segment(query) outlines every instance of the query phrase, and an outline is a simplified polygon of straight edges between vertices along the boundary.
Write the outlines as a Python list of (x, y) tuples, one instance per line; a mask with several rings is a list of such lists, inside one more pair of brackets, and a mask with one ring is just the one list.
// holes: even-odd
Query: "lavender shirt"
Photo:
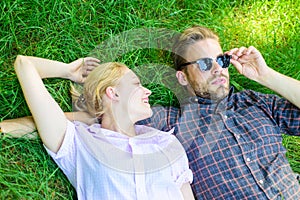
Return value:
[(138, 135), (134, 137), (129, 137), (120, 133), (101, 128), (99, 124), (88, 126), (79, 122), (72, 122), (68, 121), (67, 129), (63, 143), (58, 152), (55, 154), (45, 147), (48, 152), (67, 177), (76, 190), (78, 199), (122, 199), (126, 200), (139, 199), (143, 200), (168, 199), (172, 200), (183, 199), (180, 189), (183, 184), (188, 182), (191, 183), (193, 178), (191, 170), (189, 169), (187, 157), (183, 148), (177, 139), (172, 135), (172, 131), (167, 132), (163, 132), (156, 129), (140, 125), (136, 125), (136, 131)]

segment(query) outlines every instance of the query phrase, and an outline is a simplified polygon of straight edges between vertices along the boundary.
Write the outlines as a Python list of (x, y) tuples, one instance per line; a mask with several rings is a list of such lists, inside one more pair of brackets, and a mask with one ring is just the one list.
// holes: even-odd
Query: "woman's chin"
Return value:
[(137, 122), (151, 117), (153, 113), (151, 108), (148, 108), (150, 109), (146, 112), (141, 113), (137, 116), (131, 119), (135, 119), (134, 118), (136, 119), (132, 121)]

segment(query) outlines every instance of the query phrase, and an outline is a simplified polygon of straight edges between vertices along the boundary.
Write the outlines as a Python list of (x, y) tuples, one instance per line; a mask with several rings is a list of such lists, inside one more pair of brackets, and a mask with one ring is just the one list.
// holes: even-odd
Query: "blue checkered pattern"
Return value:
[(218, 103), (208, 99), (204, 99), (197, 97), (191, 97), (182, 105), (180, 109), (172, 107), (153, 107), (153, 117), (143, 121), (141, 123), (163, 130), (168, 130), (175, 127), (175, 135), (181, 141), (188, 155), (190, 167), (193, 170), (194, 180), (192, 184), (193, 191), (197, 199), (204, 199), (208, 200), (215, 199), (242, 200), (246, 199), (251, 200), (277, 199), (300, 200), (300, 189), (297, 177), (293, 172), (285, 156), (286, 151), (282, 144), (282, 133), (300, 136), (300, 110), (287, 101), (275, 95), (267, 95), (248, 90), (238, 93), (234, 93), (232, 88), (227, 98)]

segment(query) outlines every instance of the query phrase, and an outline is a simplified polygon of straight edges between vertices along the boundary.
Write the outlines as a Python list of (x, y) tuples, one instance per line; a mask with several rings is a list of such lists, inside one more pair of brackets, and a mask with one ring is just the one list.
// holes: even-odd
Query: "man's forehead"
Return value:
[(189, 61), (196, 60), (200, 58), (211, 57), (213, 58), (218, 56), (218, 55), (222, 54), (222, 50), (218, 41), (211, 39), (205, 39), (207, 40), (198, 41), (193, 44), (187, 48), (186, 57), (187, 60)]

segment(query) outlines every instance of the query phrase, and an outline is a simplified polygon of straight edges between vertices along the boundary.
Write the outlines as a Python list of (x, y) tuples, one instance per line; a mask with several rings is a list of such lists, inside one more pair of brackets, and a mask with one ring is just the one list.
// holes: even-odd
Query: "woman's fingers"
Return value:
[(98, 59), (91, 57), (86, 57), (82, 60), (84, 60), (84, 64), (90, 66), (98, 66), (99, 65), (101, 61)]
[(82, 72), (82, 76), (85, 77), (89, 75), (89, 73), (97, 67), (98, 67), (101, 61), (98, 59), (91, 57), (85, 57), (83, 60)]

